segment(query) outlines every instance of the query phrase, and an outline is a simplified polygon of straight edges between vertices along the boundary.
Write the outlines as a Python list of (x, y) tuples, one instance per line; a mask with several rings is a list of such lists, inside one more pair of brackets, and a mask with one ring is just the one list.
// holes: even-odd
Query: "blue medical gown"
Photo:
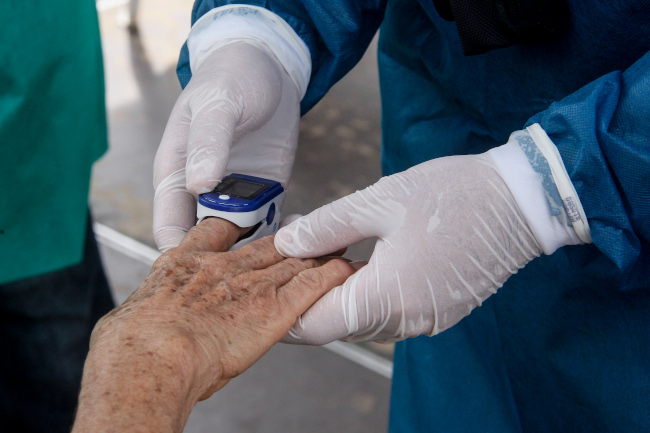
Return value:
[[(248, 3), (266, 7), (284, 18), (309, 46), (313, 63), (312, 78), (302, 105), (303, 113), (313, 106), (331, 86), (355, 65), (380, 26), (378, 59), (381, 85), (383, 141), (382, 163), (385, 174), (399, 172), (421, 162), (442, 156), (479, 153), (506, 142), (510, 133), (538, 121), (557, 146), (584, 207), (591, 229), (594, 244), (562, 248), (552, 255), (536, 259), (509, 280), (499, 292), (454, 327), (434, 337), (419, 337), (396, 344), (390, 423), (390, 432), (650, 432), (650, 53), (650, 3), (642, 1), (569, 0), (571, 24), (558, 38), (536, 45), (519, 45), (469, 57), (464, 57), (454, 23), (441, 20), (431, 0), (407, 1), (294, 0), (237, 2), (198, 0), (193, 8), (193, 21), (214, 7), (230, 3)], [(184, 86), (190, 78), (187, 49), (182, 50), (178, 74)]]

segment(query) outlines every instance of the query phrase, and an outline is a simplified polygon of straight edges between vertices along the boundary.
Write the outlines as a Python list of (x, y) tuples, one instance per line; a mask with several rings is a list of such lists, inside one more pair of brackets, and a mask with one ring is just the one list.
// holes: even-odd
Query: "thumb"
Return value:
[(395, 203), (382, 193), (382, 181), (376, 184), (324, 206), (280, 229), (275, 238), (275, 245), (278, 252), (286, 257), (293, 257), (306, 258), (323, 256), (334, 252), (360, 241), (372, 237), (383, 237), (392, 231), (392, 210)]
[[(208, 192), (215, 188), (224, 176), (234, 138), (238, 115), (234, 110), (225, 109), (221, 106), (217, 108), (206, 108), (194, 115), (190, 129), (187, 148), (188, 153), (186, 166), (187, 178), (187, 190), (197, 195)], [(229, 105), (224, 103), (223, 107)]]

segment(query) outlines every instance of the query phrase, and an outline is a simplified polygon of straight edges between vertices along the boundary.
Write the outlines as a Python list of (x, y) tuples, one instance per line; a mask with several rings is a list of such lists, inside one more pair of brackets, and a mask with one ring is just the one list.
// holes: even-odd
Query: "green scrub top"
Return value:
[(81, 262), (88, 212), (88, 194), (92, 163), (106, 151), (107, 143), (102, 57), (95, 0), (70, 0), (38, 3), (9, 1), (0, 2), (0, 145), (0, 284), (60, 269)]

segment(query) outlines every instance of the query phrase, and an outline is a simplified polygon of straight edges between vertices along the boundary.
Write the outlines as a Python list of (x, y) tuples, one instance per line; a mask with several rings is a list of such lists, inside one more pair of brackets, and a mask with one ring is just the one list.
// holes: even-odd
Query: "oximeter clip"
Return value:
[(280, 211), (284, 198), (284, 189), (279, 182), (257, 177), (233, 173), (223, 178), (221, 182), (213, 191), (199, 195), (197, 207), (197, 224), (207, 217), (217, 217), (228, 220), (240, 227), (251, 227), (251, 230), (239, 239), (229, 251), (233, 251), (248, 243), (265, 236), (273, 234), (278, 230), (281, 215)]

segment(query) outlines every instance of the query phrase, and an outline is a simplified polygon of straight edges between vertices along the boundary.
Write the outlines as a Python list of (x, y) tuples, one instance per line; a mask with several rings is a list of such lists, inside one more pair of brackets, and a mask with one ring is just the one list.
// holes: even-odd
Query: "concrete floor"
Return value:
[[(151, 227), (153, 191), (152, 182), (152, 163), (170, 111), (180, 91), (174, 71), (179, 49), (187, 36), (192, 0), (141, 0), (137, 34), (130, 34), (123, 24), (127, 5), (121, 0), (100, 0), (98, 4), (104, 49), (110, 141), (110, 150), (94, 167), (91, 202), (95, 220), (154, 247)], [(324, 349), (278, 345), (257, 364), (210, 399), (196, 406), (185, 432), (276, 432), (299, 431), (322, 432), (380, 432), (386, 430), (390, 381)], [(380, 114), (374, 42), (365, 58), (347, 77), (335, 86), (319, 105), (302, 119), (300, 142), (292, 181), (288, 189), (284, 213), (307, 213), (319, 206), (367, 186), (379, 178)], [(139, 285), (149, 268), (103, 246), (102, 252), (116, 300), (120, 302)], [(372, 251), (374, 241), (365, 241), (350, 248), (346, 256), (353, 259), (368, 259)], [(368, 344), (364, 348), (391, 357), (391, 346)]]

